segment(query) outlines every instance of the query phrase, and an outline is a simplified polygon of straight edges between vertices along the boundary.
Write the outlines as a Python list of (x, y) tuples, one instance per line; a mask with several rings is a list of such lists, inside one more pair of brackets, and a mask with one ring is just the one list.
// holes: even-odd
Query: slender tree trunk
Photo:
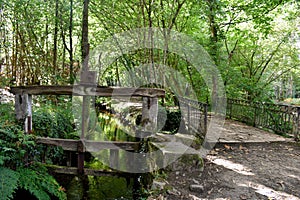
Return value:
[(85, 0), (84, 3), (83, 15), (82, 26), (82, 38), (81, 45), (82, 51), (82, 55), (83, 71), (88, 70), (88, 62), (87, 57), (89, 54), (89, 49), (88, 32), (88, 10), (89, 0)]
[(72, 85), (74, 82), (75, 77), (73, 65), (73, 39), (72, 41), (73, 33), (72, 34), (73, 26), (73, 0), (70, 0), (70, 13), (69, 30), (69, 40), (70, 46), (69, 51), (70, 67), (70, 84)]
[[(58, 6), (59, 0), (56, 0), (55, 5), (55, 24), (54, 33), (53, 54), (53, 61), (52, 65), (54, 70), (54, 74), (56, 75), (58, 70), (57, 67), (57, 46), (58, 30), (58, 8), (59, 10)], [(54, 81), (57, 82), (57, 80)]]
[[(217, 10), (216, 5), (216, 0), (207, 0), (207, 1), (209, 8), (208, 17), (209, 21), (210, 35), (210, 53), (217, 67), (218, 67), (219, 63), (219, 57), (218, 40), (219, 40), (218, 36), (218, 32), (217, 25), (215, 19), (215, 15)], [(217, 80), (216, 74), (212, 74), (212, 82), (213, 86), (212, 91), (212, 105), (215, 105), (217, 101), (218, 95), (217, 93), (218, 89)]]
[[(82, 50), (82, 54), (83, 72), (89, 71), (88, 66), (89, 47), (88, 34), (88, 10), (89, 0), (84, 0), (83, 16), (82, 25), (82, 45), (81, 43)], [(88, 117), (90, 112), (89, 108), (91, 100), (91, 96), (85, 96), (83, 97), (82, 110), (82, 130), (80, 138), (84, 139), (88, 131), (88, 127), (89, 123)], [(84, 195), (83, 199), (87, 199), (88, 194), (87, 193), (88, 189), (89, 191), (88, 177), (84, 175), (80, 176), (80, 177), (83, 183), (84, 192), (83, 197)], [(79, 171), (83, 171), (80, 166), (80, 165), (84, 165), (84, 153), (79, 151), (78, 156), (78, 167)]]

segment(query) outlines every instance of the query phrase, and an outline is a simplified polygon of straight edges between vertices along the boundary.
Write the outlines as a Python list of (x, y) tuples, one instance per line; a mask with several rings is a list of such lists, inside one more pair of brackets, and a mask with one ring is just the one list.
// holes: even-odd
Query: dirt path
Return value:
[(290, 139), (286, 139), (276, 135), (251, 127), (249, 127), (241, 123), (226, 121), (224, 128), (223, 136), (220, 141), (205, 159), (204, 166), (202, 169), (197, 165), (186, 167), (180, 167), (176, 170), (170, 171), (164, 183), (165, 184), (164, 191), (152, 198), (153, 199), (161, 200), (166, 199), (170, 200), (187, 199), (195, 200), (202, 199), (248, 199), (274, 199), (278, 200), (285, 199), (289, 200), (291, 199), (300, 200), (300, 144), (292, 143)]
[[(176, 190), (180, 192), (180, 195), (168, 195), (168, 199), (241, 199), (300, 199), (300, 147), (294, 144), (277, 144), (279, 143), (265, 144), (226, 145), (215, 148), (207, 157), (204, 168), (202, 172), (195, 168), (189, 172), (185, 170), (172, 172), (169, 174), (168, 181)], [(199, 191), (194, 191), (190, 189), (190, 185), (199, 185)]]
[(285, 138), (270, 132), (265, 131), (261, 129), (254, 127), (248, 126), (243, 123), (231, 120), (225, 120), (224, 127), (223, 125), (222, 131), (219, 137), (219, 142), (224, 143), (252, 143), (259, 142), (257, 143), (264, 142), (282, 142), (286, 141), (291, 142), (294, 140), (291, 138)]

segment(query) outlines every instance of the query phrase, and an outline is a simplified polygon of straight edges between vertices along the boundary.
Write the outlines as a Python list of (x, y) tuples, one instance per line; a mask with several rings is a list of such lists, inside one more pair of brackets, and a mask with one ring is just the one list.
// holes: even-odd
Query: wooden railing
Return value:
[[(119, 88), (105, 87), (86, 85), (76, 85), (74, 86), (30, 86), (12, 87), (11, 91), (15, 96), (15, 110), (17, 119), (23, 121), (25, 132), (30, 134), (32, 131), (32, 95), (72, 95), (83, 96), (81, 132), (80, 139), (76, 140), (58, 138), (38, 137), (37, 142), (41, 144), (57, 146), (62, 147), (64, 150), (77, 153), (78, 157), (77, 167), (66, 166), (65, 168), (59, 167), (56, 172), (70, 174), (102, 175), (107, 173), (99, 170), (86, 169), (84, 166), (84, 158), (85, 152), (97, 152), (104, 149), (110, 150), (110, 167), (115, 168), (119, 164), (115, 162), (119, 157), (119, 150), (122, 149), (128, 151), (139, 152), (143, 141), (139, 140), (141, 134), (152, 134), (156, 132), (158, 109), (158, 97), (164, 97), (165, 91), (161, 89), (145, 88)], [(88, 123), (88, 117), (90, 100), (87, 98), (92, 96), (105, 97), (117, 96), (115, 97), (140, 97), (142, 105), (142, 121), (144, 122), (140, 130), (133, 134), (138, 139), (134, 142), (130, 141), (93, 141), (89, 140), (85, 137), (88, 131), (86, 128)], [(85, 103), (88, 106), (84, 106)]]
[(297, 140), (299, 140), (300, 134), (300, 107), (296, 106), (288, 105), (253, 102), (244, 100), (232, 99), (227, 99), (227, 115), (228, 117), (248, 124), (256, 127), (260, 127), (272, 130), (277, 133), (292, 136)]

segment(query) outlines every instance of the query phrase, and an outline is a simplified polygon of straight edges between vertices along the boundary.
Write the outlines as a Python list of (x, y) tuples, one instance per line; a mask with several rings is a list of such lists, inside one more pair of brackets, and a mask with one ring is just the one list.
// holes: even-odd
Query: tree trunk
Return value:
[[(207, 0), (207, 1), (209, 8), (208, 17), (209, 21), (210, 33), (210, 53), (214, 62), (218, 68), (219, 62), (218, 43), (219, 38), (218, 37), (218, 32), (217, 25), (215, 19), (216, 9), (217, 11), (216, 5), (216, 1), (214, 0)], [(217, 79), (216, 74), (212, 74), (212, 82), (213, 86), (212, 91), (212, 102), (211, 102), (213, 106), (215, 105), (217, 101), (218, 95), (217, 91), (218, 91)]]
[[(58, 30), (58, 0), (56, 0), (55, 5), (55, 24), (54, 33), (53, 50), (53, 62), (52, 64), (54, 71), (55, 76), (57, 73), (57, 46)], [(57, 80), (54, 81), (57, 82)]]
[(70, 0), (70, 14), (69, 35), (69, 41), (70, 45), (69, 52), (70, 68), (70, 84), (72, 85), (74, 82), (75, 77), (74, 73), (73, 62), (73, 39), (72, 41), (73, 33), (72, 34), (73, 26), (73, 0)]
[(84, 3), (83, 13), (82, 28), (82, 42), (81, 46), (82, 50), (82, 57), (83, 71), (87, 71), (88, 69), (88, 61), (87, 57), (89, 54), (89, 49), (88, 32), (88, 10), (89, 0), (85, 0)]

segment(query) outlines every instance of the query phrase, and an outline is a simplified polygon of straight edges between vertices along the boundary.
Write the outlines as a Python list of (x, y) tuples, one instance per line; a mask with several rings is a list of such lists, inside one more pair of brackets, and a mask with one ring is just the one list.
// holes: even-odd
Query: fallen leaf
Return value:
[(232, 147), (228, 145), (224, 144), (224, 147), (228, 150), (232, 150)]
[(247, 148), (242, 146), (241, 144), (239, 147), (239, 150), (248, 151), (248, 149)]

